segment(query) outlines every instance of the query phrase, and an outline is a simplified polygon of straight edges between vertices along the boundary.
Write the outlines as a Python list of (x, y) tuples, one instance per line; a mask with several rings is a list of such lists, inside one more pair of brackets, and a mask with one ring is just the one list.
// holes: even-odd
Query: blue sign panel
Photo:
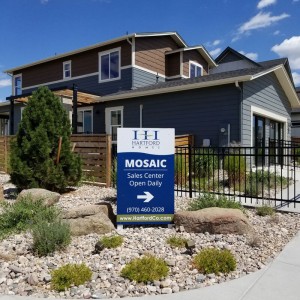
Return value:
[(174, 211), (174, 165), (175, 133), (174, 129), (156, 129), (134, 128), (118, 128), (118, 144), (117, 148), (118, 152), (117, 167), (117, 224), (167, 224), (172, 222)]

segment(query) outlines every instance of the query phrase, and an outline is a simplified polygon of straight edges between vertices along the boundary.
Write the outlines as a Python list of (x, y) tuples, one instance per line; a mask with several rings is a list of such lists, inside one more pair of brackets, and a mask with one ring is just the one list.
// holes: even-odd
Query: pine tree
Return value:
[[(81, 177), (81, 163), (80, 158), (71, 151), (70, 139), (71, 129), (70, 123), (66, 111), (63, 107), (58, 97), (53, 94), (47, 87), (41, 87), (32, 94), (23, 113), (15, 141), (12, 144), (10, 160), (11, 166), (11, 180), (19, 189), (32, 188), (44, 188), (53, 191), (61, 192), (68, 186), (78, 184)], [(59, 141), (60, 137), (62, 138), (61, 152), (59, 158), (59, 164), (57, 161)]]

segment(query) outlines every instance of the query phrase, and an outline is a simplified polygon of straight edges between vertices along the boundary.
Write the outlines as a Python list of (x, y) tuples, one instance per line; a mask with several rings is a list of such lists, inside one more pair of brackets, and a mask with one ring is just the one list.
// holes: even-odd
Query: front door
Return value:
[(255, 165), (258, 166), (263, 166), (265, 163), (265, 120), (264, 118), (259, 116), (253, 115), (253, 145), (255, 148)]

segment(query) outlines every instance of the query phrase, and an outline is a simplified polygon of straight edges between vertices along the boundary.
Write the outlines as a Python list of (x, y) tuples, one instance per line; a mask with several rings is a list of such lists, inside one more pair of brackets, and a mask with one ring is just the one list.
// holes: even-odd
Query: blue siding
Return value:
[[(245, 82), (243, 85), (243, 93), (242, 116), (242, 144), (245, 146), (251, 146), (251, 130), (252, 132), (251, 123), (252, 116), (251, 113), (251, 106), (254, 106), (277, 115), (287, 118), (288, 124), (285, 125), (289, 128), (284, 128), (287, 133), (286, 139), (290, 140), (290, 132), (289, 125), (291, 121), (291, 107), (289, 102), (276, 76), (272, 73), (259, 78), (253, 81)], [(269, 120), (267, 117), (266, 124), (266, 139), (270, 138), (269, 137)]]
[[(136, 68), (133, 68), (132, 73), (133, 71), (133, 88), (137, 88), (142, 87), (148, 85), (155, 84), (157, 80), (156, 75), (152, 73)], [(159, 82), (163, 82), (166, 80), (162, 77), (159, 77), (158, 80)]]

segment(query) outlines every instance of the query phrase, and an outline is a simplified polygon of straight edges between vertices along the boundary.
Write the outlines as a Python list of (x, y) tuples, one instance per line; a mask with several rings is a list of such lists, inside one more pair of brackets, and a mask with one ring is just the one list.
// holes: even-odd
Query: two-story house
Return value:
[(73, 117), (73, 129), (78, 132), (111, 134), (116, 141), (116, 128), (121, 127), (174, 127), (177, 134), (193, 133), (197, 145), (203, 145), (203, 140), (212, 145), (226, 145), (234, 140), (245, 146), (254, 145), (257, 140), (266, 141), (270, 138), (279, 139), (290, 139), (291, 131), (291, 110), (300, 107), (300, 103), (295, 91), (287, 58), (257, 63), (230, 48), (225, 49), (215, 61), (203, 46), (189, 47), (177, 32), (165, 32), (163, 33), (152, 33), (132, 34), (22, 66), (5, 71), (13, 77), (13, 95), (8, 97), (9, 103), (0, 106), (0, 116), (4, 121), (0, 124), (10, 122), (10, 133), (14, 135), (21, 118), (22, 108), (33, 90), (45, 85), (59, 95), (66, 108)]

